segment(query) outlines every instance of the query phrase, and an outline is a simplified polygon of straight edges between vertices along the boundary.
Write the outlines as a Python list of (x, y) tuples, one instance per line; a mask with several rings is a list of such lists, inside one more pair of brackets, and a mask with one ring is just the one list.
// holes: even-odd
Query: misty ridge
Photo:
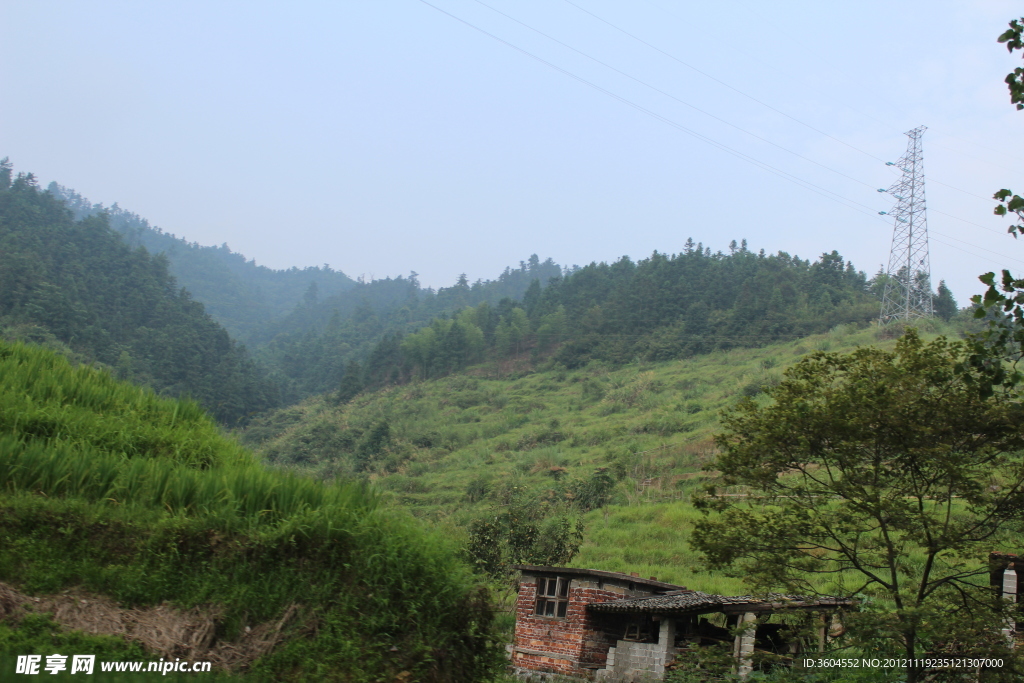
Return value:
[[(5, 167), (8, 203), (42, 206), (86, 252), (102, 241), (106, 254), (87, 272), (108, 274), (90, 286), (92, 302), (78, 300), (84, 293), (66, 284), (70, 256), (54, 246), (41, 261), (54, 266), (31, 275), (42, 282), (29, 284), (13, 274), (10, 288), (25, 295), (5, 301), (5, 333), (9, 338), (52, 335), (53, 340), (169, 395), (191, 395), (229, 422), (244, 421), (267, 408), (291, 404), (307, 396), (336, 390), (343, 384), (360, 390), (456, 372), (474, 363), (514, 360), (540, 366), (553, 363), (572, 369), (594, 360), (615, 364), (683, 358), (719, 349), (761, 345), (800, 337), (847, 323), (863, 324), (877, 316), (884, 273), (869, 278), (834, 251), (812, 261), (780, 253), (753, 252), (733, 239), (725, 253), (687, 239), (677, 254), (657, 253), (636, 262), (625, 256), (614, 262), (565, 267), (535, 255), (489, 280), (470, 282), (463, 274), (453, 286), (434, 289), (421, 286), (415, 274), (371, 280), (353, 279), (327, 265), (274, 271), (226, 247), (203, 246), (151, 226), (147, 220), (116, 205), (96, 204), (53, 181), (44, 192), (31, 174), (14, 174), (9, 162)], [(118, 269), (104, 266), (104, 258), (144, 262), (154, 275), (153, 296), (173, 299), (221, 342), (204, 344), (213, 356), (238, 357), (234, 378), (214, 381), (210, 372), (186, 370), (196, 362), (181, 358), (170, 364), (155, 356), (152, 343), (133, 338), (138, 330), (160, 327), (143, 316), (130, 326), (121, 320), (113, 337), (106, 321), (126, 305), (130, 283), (110, 277)], [(28, 239), (28, 229), (8, 233), (4, 259), (33, 258), (42, 246)], [(939, 285), (946, 319), (957, 310), (949, 292)], [(61, 305), (38, 303), (45, 286)], [(90, 310), (86, 316), (72, 314), (78, 307)], [(43, 232), (56, 230), (52, 221)]]

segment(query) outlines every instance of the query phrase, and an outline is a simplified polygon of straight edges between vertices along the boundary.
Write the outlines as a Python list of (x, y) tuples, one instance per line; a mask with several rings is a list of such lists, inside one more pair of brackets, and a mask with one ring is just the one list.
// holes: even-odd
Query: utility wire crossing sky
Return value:
[(946, 280), (961, 303), (980, 290), (979, 273), (1004, 268), (1024, 272), (1024, 246), (1006, 235), (1007, 220), (991, 215), (996, 189), (1020, 189), (1023, 115), (1010, 104), (1003, 77), (1021, 62), (994, 40), (1021, 10), (1010, 2), (772, 3), (739, 0), (702, 6), (665, 0), (619, 3), (596, 0), (385, 0), (381, 2), (59, 3), (42, 0), (31, 3), (0, 2), (0, 33), (12, 62), (0, 77), (0, 154), (47, 183), (52, 179), (98, 202), (115, 203), (192, 242), (227, 245), (265, 265), (280, 268), (328, 263), (354, 277), (386, 277), (417, 271), (423, 284), (447, 287), (464, 271), (471, 279), (490, 278), (535, 252), (565, 265), (681, 251), (688, 236), (718, 251), (745, 237), (751, 248), (812, 258), (835, 249), (871, 275), (887, 260), (892, 233), (891, 197), (878, 193), (900, 173), (887, 165), (906, 149), (905, 132), (922, 124), (933, 281)]

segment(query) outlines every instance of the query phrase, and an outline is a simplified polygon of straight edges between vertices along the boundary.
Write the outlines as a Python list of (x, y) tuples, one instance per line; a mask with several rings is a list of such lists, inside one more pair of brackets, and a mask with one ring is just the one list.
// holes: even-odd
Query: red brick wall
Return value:
[[(569, 601), (566, 618), (562, 619), (534, 615), (537, 585), (535, 577), (524, 577), (520, 587), (516, 608), (516, 624), (512, 666), (539, 671), (552, 672), (567, 675), (588, 676), (592, 670), (581, 668), (578, 664), (604, 664), (609, 646), (613, 644), (605, 641), (603, 631), (596, 627), (593, 617), (585, 610), (588, 603), (604, 602), (625, 597), (620, 593), (602, 589), (578, 586), (579, 580), (574, 579), (569, 592)], [(548, 653), (544, 656), (520, 652), (517, 648)]]

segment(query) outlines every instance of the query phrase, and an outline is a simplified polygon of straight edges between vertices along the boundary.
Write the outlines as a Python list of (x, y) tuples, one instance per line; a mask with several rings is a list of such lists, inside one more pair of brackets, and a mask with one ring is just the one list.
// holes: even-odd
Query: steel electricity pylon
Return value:
[(891, 215), (894, 220), (894, 229), (880, 318), (880, 324), (933, 316), (933, 305), (930, 280), (930, 267), (922, 151), (922, 137), (927, 127), (920, 126), (904, 134), (910, 137), (906, 153), (896, 162), (886, 162), (897, 167), (902, 173), (901, 179), (888, 188), (878, 190), (892, 195), (897, 202), (891, 211), (878, 213)]

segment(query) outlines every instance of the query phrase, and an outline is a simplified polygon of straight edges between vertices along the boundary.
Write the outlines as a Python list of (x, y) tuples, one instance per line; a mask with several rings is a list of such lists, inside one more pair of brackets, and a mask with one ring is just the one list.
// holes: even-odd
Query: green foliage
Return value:
[(496, 578), (505, 579), (511, 576), (515, 564), (559, 566), (568, 564), (578, 552), (583, 535), (582, 521), (544, 503), (530, 498), (517, 488), (507, 489), (506, 500), (492, 508), (485, 517), (474, 520), (469, 524), (469, 540), (467, 551), (473, 563), (482, 571)]
[(362, 377), (362, 369), (357, 361), (352, 360), (348, 363), (345, 369), (345, 373), (334, 396), (337, 403), (342, 404), (346, 403), (360, 393), (365, 386)]
[(113, 379), (108, 373), (88, 367), (74, 366), (66, 359), (44, 350), (25, 345), (0, 342), (0, 433), (10, 448), (12, 443), (43, 447), (58, 446), (72, 451), (95, 448), (123, 459), (141, 457), (159, 459), (201, 468), (234, 464), (250, 459), (236, 444), (222, 438), (217, 427), (196, 403), (185, 400), (173, 401), (157, 397), (151, 390), (132, 386)]
[[(551, 509), (574, 511), (585, 516), (586, 535), (573, 565), (620, 571), (639, 571), (705, 590), (738, 593), (744, 590), (737, 581), (701, 570), (687, 544), (695, 518), (689, 503), (690, 494), (718, 475), (700, 471), (716, 452), (710, 437), (718, 427), (718, 411), (735, 404), (747, 383), (770, 386), (811, 348), (827, 338), (835, 351), (879, 344), (889, 349), (895, 341), (881, 340), (875, 327), (835, 327), (829, 333), (760, 348), (719, 351), (683, 360), (613, 368), (596, 363), (582, 371), (552, 369), (509, 377), (485, 366), (472, 369), (472, 376), (456, 375), (363, 393), (343, 406), (327, 398), (312, 399), (253, 421), (239, 436), (276, 467), (293, 467), (324, 480), (356, 473), (356, 449), (369, 431), (383, 420), (389, 422), (389, 444), (380, 456), (367, 461), (359, 475), (378, 483), (387, 499), (446, 526), (455, 538), (465, 538), (470, 522), (489, 514), (491, 507), (502, 500), (507, 486), (521, 486), (532, 500), (551, 502)], [(602, 398), (633, 385), (646, 372), (654, 375), (641, 382), (650, 388), (631, 406), (624, 402), (611, 413)], [(601, 484), (604, 494), (590, 498), (589, 483), (603, 467), (614, 485)], [(934, 320), (929, 333), (960, 334), (960, 328)], [(582, 400), (589, 386), (599, 391)], [(557, 480), (551, 475), (552, 467), (561, 469)], [(759, 392), (756, 401), (767, 401), (767, 395)]]
[(599, 467), (588, 478), (575, 481), (570, 489), (572, 502), (582, 511), (586, 512), (603, 507), (610, 501), (612, 491), (615, 485), (615, 481), (608, 467)]
[(959, 310), (957, 303), (952, 293), (946, 285), (944, 280), (940, 280), (936, 296), (933, 302), (934, 310), (936, 315), (946, 321), (949, 321)]
[[(408, 516), (388, 510), (368, 487), (352, 482), (323, 484), (295, 474), (268, 471), (231, 440), (193, 403), (157, 398), (152, 392), (115, 381), (101, 371), (78, 367), (44, 350), (0, 343), (0, 545), (0, 579), (30, 593), (54, 593), (74, 586), (109, 596), (125, 606), (149, 606), (168, 602), (179, 608), (213, 605), (218, 617), (218, 638), (231, 640), (248, 627), (277, 619), (294, 604), (300, 617), (286, 628), (284, 644), (254, 664), (253, 670), (268, 680), (324, 680), (373, 681), (405, 671), (422, 681), (473, 681), (487, 678), (501, 660), (486, 598), (451, 541)], [(33, 621), (0, 634), (11, 642), (36, 642)], [(366, 441), (368, 450), (382, 447), (388, 430), (379, 426)]]
[[(995, 215), (1004, 216), (1008, 214), (1015, 214), (1019, 222), (1008, 227), (1008, 232), (1015, 237), (1024, 230), (1024, 199), (1008, 189), (1002, 189), (993, 196), (999, 203), (994, 210)], [(1018, 110), (1024, 109), (1024, 68), (1018, 67), (1005, 78), (1010, 94), (1010, 100)], [(1024, 40), (1021, 35), (1024, 30), (1024, 18), (1017, 20), (1012, 20), (1009, 24), (1010, 28), (998, 37), (998, 42), (1006, 44), (1008, 50), (1011, 54), (1016, 50), (1024, 50)], [(1004, 280), (1006, 275), (1004, 270)]]
[(248, 356), (187, 292), (180, 290), (167, 269), (167, 260), (127, 246), (109, 227), (106, 213), (74, 221), (69, 211), (50, 193), (40, 191), (31, 174), (20, 174), (11, 181), (11, 166), (4, 158), (0, 175), (0, 293), (0, 338), (25, 337), (26, 330), (35, 328), (31, 336), (57, 340), (82, 358), (115, 368), (119, 374), (168, 395), (190, 395), (224, 423), (238, 424), (256, 412), (278, 405), (276, 391)]
[[(987, 329), (972, 339), (972, 353), (969, 364), (976, 370), (983, 370), (990, 373), (992, 382), (1012, 391), (1024, 383), (1024, 375), (1017, 368), (1016, 361), (1008, 365), (1004, 360), (1017, 361), (1024, 355), (1024, 280), (1014, 277), (1009, 270), (1003, 269), (998, 283), (994, 272), (986, 273), (979, 278), (987, 287), (985, 294), (972, 297), (975, 317), (987, 323)], [(997, 215), (1015, 214), (1017, 222), (1007, 229), (1016, 238), (1024, 229), (1024, 199), (1008, 189), (1002, 189), (993, 196), (1000, 202), (993, 211)], [(1021, 32), (1024, 24), (1017, 20), (1012, 20), (1009, 29), (998, 38), (999, 42), (1005, 42), (1009, 51), (1024, 49)], [(1011, 93), (1011, 102), (1016, 103), (1018, 109), (1024, 108), (1022, 101), (1024, 69), (1018, 68), (1005, 78)]]
[[(1024, 109), (1024, 68), (1018, 67), (1005, 78), (1009, 90), (1011, 103), (1015, 103), (1018, 110)], [(1012, 20), (1009, 24), (1010, 28), (999, 36), (998, 42), (1005, 43), (1009, 52), (1024, 49), (1024, 41), (1022, 41), (1022, 31), (1024, 31), (1024, 18), (1017, 20)]]
[[(935, 650), (952, 636), (938, 624), (964, 624), (979, 614), (999, 617), (988, 583), (987, 551), (1010, 530), (1013, 509), (1024, 486), (1020, 403), (1008, 393), (988, 391), (988, 375), (964, 370), (967, 348), (941, 338), (926, 344), (910, 329), (891, 352), (868, 347), (846, 355), (816, 353), (790, 368), (765, 405), (743, 400), (722, 419), (726, 431), (716, 439), (722, 451), (714, 466), (723, 472), (723, 484), (749, 486), (750, 498), (721, 497), (713, 488), (699, 503), (711, 515), (696, 527), (692, 543), (714, 567), (733, 566), (757, 586), (805, 594), (820, 590), (811, 576), (822, 574), (837, 577), (831, 590), (848, 595), (859, 593), (881, 597), (892, 607), (866, 626), (872, 634), (898, 644), (907, 659)], [(987, 657), (995, 644), (972, 642), (970, 651)], [(921, 670), (908, 667), (908, 681), (917, 680)]]
[[(614, 264), (595, 264), (571, 270), (542, 289), (539, 283), (524, 294), (521, 304), (503, 300), (495, 309), (465, 308), (448, 318), (435, 319), (429, 326), (405, 337), (392, 361), (391, 378), (447, 376), (485, 358), (513, 364), (528, 355), (536, 362), (549, 357), (567, 369), (577, 369), (597, 360), (618, 365), (638, 359), (656, 361), (688, 357), (718, 349), (753, 346), (824, 330), (846, 322), (864, 322), (876, 316), (878, 303), (870, 293), (865, 276), (832, 251), (813, 263), (782, 253), (772, 256), (751, 253), (744, 247), (727, 256), (699, 247), (671, 257), (655, 252), (650, 258), (634, 263), (625, 257)], [(594, 396), (594, 386), (584, 388), (585, 399)], [(607, 407), (611, 413), (620, 408), (613, 402)]]
[(359, 464), (357, 469), (363, 469), (370, 460), (381, 455), (388, 446), (390, 442), (390, 437), (391, 433), (390, 426), (387, 420), (382, 420), (371, 428), (357, 446), (356, 451), (357, 461)]

